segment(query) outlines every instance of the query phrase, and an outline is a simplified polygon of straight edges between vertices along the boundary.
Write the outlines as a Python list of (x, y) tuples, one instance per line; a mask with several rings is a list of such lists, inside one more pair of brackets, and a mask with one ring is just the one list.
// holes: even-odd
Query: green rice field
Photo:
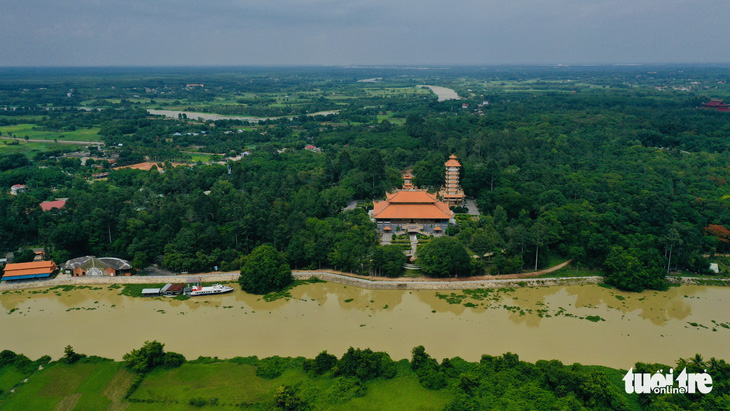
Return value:
[(98, 133), (100, 128), (83, 128), (72, 131), (53, 131), (43, 130), (37, 125), (29, 123), (18, 124), (5, 126), (0, 126), (1, 137), (8, 137), (12, 134), (16, 139), (23, 140), (26, 136), (30, 139), (56, 140), (69, 141), (101, 141), (101, 137)]

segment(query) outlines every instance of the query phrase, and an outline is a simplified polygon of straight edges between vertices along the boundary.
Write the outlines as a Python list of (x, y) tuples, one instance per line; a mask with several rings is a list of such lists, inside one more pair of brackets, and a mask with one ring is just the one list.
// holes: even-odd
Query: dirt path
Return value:
[[(375, 287), (387, 289), (411, 288), (426, 289), (453, 289), (490, 287), (490, 284), (502, 286), (511, 280), (522, 279), (534, 280), (534, 285), (548, 285), (554, 283), (556, 279), (544, 279), (530, 278), (558, 270), (568, 265), (572, 260), (541, 271), (524, 273), (493, 276), (489, 275), (474, 277), (448, 278), (413, 277), (403, 277), (393, 278), (361, 275), (329, 269), (317, 270), (292, 270), (295, 278), (303, 279), (313, 276), (326, 280), (371, 288)], [(185, 283), (188, 278), (198, 277), (204, 282), (216, 282), (237, 281), (239, 272), (212, 272), (210, 273), (184, 274), (167, 276), (73, 277), (69, 275), (60, 275), (52, 279), (0, 284), (0, 292), (14, 290), (34, 288), (42, 288), (66, 285), (80, 286), (85, 285), (124, 284)]]
[(565, 267), (573, 261), (572, 259), (565, 262), (549, 268), (534, 272), (519, 273), (515, 274), (495, 275), (489, 275), (469, 277), (449, 278), (413, 277), (402, 277), (394, 278), (362, 275), (330, 269), (316, 270), (293, 270), (293, 272), (315, 272), (330, 273), (372, 281), (378, 281), (419, 282), (451, 283), (456, 282), (464, 282), (498, 280), (505, 280), (529, 278), (554, 272)]
[(105, 143), (97, 141), (74, 141), (42, 139), (30, 139), (26, 140), (22, 138), (14, 137), (0, 137), (0, 140), (12, 140), (32, 142), (62, 144), (85, 145), (97, 145), (101, 146)]

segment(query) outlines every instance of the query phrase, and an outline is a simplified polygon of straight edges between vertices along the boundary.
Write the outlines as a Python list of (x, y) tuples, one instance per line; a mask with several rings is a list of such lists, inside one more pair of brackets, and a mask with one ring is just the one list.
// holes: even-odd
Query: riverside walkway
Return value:
[[(531, 278), (558, 270), (568, 265), (571, 261), (566, 262), (541, 271), (493, 276), (489, 275), (473, 277), (450, 278), (408, 277), (393, 278), (361, 275), (328, 269), (320, 270), (293, 270), (292, 274), (295, 279), (308, 279), (313, 277), (326, 281), (370, 289), (402, 289), (417, 290), (421, 289), (448, 290), (479, 288), (499, 288), (517, 286), (540, 286), (597, 283), (602, 281), (602, 277)], [(78, 277), (62, 274), (53, 279), (39, 280), (0, 284), (0, 292), (13, 290), (62, 286), (85, 286), (119, 284), (147, 284), (185, 282), (188, 277), (198, 277), (205, 282), (217, 282), (238, 281), (239, 272), (214, 272), (212, 273), (184, 274), (173, 276), (154, 276)]]

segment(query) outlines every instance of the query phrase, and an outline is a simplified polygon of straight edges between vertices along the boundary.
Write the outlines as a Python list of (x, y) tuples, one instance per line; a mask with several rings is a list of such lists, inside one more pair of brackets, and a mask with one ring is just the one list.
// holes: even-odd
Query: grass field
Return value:
[[(367, 389), (363, 397), (343, 397), (336, 377), (312, 377), (306, 374), (299, 365), (291, 365), (277, 378), (267, 379), (256, 376), (257, 366), (240, 361), (200, 362), (187, 363), (176, 369), (157, 369), (146, 375), (127, 401), (124, 397), (136, 377), (119, 362), (103, 361), (87, 363), (66, 364), (55, 363), (34, 374), (13, 393), (6, 392), (0, 395), (0, 410), (53, 410), (97, 410), (101, 409), (120, 410), (189, 410), (201, 408), (190, 404), (196, 400), (207, 402), (206, 409), (232, 410), (242, 408), (273, 409), (275, 389), (283, 385), (293, 386), (314, 410), (336, 410), (408, 409), (429, 410), (441, 409), (454, 397), (450, 390), (431, 391), (423, 388), (407, 362), (398, 363), (398, 374), (392, 379), (376, 379), (365, 384)], [(24, 377), (11, 367), (5, 367), (0, 372), (0, 383), (5, 387), (16, 386)]]
[(0, 409), (7, 410), (43, 410), (47, 409), (68, 410), (75, 409), (86, 410), (109, 409), (120, 409), (122, 398), (133, 381), (134, 375), (122, 367), (122, 363), (108, 361), (93, 363), (79, 363), (71, 365), (56, 363), (36, 373), (30, 377), (28, 382), (17, 387), (15, 393), (4, 394), (0, 399)]
[(304, 377), (303, 371), (296, 372), (292, 369), (280, 377), (272, 380), (267, 380), (256, 376), (256, 367), (248, 364), (236, 364), (228, 362), (210, 364), (184, 364), (180, 368), (169, 370), (158, 369), (147, 375), (143, 382), (130, 398), (134, 401), (153, 401), (158, 403), (167, 403), (166, 407), (175, 402), (186, 404), (192, 399), (197, 398), (211, 399), (216, 397), (218, 405), (238, 406), (238, 404), (271, 401), (275, 390), (279, 385), (292, 383), (296, 380)]
[(23, 380), (27, 375), (20, 371), (14, 366), (7, 366), (0, 369), (0, 392), (7, 392), (9, 391)]
[(32, 155), (37, 152), (45, 152), (55, 150), (65, 149), (69, 151), (73, 151), (82, 146), (77, 146), (65, 144), (60, 144), (49, 141), (48, 143), (40, 142), (26, 142), (20, 139), (17, 144), (8, 144), (12, 140), (0, 140), (0, 154), (19, 153)]
[(88, 128), (78, 129), (74, 131), (53, 131), (41, 130), (39, 126), (29, 123), (6, 126), (0, 126), (0, 131), (3, 137), (7, 137), (12, 134), (21, 141), (27, 136), (30, 139), (58, 140), (69, 141), (101, 141), (101, 137), (98, 133), (100, 128)]
[(288, 368), (281, 376), (270, 380), (256, 376), (256, 366), (229, 362), (219, 362), (210, 364), (187, 363), (177, 369), (169, 370), (158, 369), (147, 375), (139, 388), (130, 396), (131, 404), (128, 410), (151, 409), (149, 405), (156, 403), (157, 407), (174, 410), (186, 410), (191, 408), (189, 404), (192, 399), (214, 400), (219, 409), (233, 409), (254, 404), (272, 407), (275, 390), (282, 385), (296, 386), (314, 409), (327, 410), (417, 409), (422, 410), (431, 410), (442, 409), (452, 398), (452, 394), (446, 390), (433, 391), (423, 388), (407, 364), (399, 365), (400, 371), (396, 377), (388, 380), (380, 379), (367, 383), (367, 392), (364, 396), (353, 398), (343, 403), (333, 399), (339, 396), (336, 380), (332, 378), (311, 378), (299, 367)]

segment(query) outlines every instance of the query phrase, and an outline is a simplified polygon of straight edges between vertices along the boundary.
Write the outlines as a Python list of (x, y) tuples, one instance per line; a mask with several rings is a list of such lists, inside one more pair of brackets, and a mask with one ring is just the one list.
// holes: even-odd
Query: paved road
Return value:
[(466, 206), (468, 210), (468, 214), (473, 216), (477, 216), (481, 215), (477, 207), (474, 199), (467, 199), (466, 202)]
[(357, 202), (356, 200), (350, 200), (347, 205), (344, 209), (343, 211), (353, 210), (356, 208)]

